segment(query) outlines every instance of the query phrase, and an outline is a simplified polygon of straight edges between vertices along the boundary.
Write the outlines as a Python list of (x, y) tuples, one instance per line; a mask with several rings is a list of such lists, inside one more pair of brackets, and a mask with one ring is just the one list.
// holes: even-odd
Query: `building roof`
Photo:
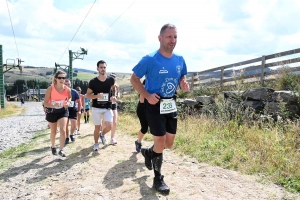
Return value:
[[(27, 95), (29, 95), (38, 94), (38, 90), (36, 89), (28, 89), (27, 91)], [(46, 90), (48, 89), (40, 89), (40, 93), (41, 95), (46, 93)]]

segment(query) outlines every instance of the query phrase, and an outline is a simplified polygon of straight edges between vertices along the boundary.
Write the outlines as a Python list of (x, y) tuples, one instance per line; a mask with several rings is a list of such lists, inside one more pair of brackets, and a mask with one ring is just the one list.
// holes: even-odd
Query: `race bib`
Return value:
[(108, 97), (109, 99), (109, 94), (107, 93), (103, 93), (103, 97), (101, 98), (97, 98), (97, 101), (109, 101)]
[(63, 106), (64, 100), (57, 101), (53, 100), (52, 101), (52, 105), (55, 105), (56, 103), (59, 104), (58, 108), (62, 108)]
[(69, 106), (70, 107), (74, 107), (74, 103), (76, 103), (74, 101), (70, 101)]
[(177, 111), (176, 103), (174, 99), (161, 99), (160, 104), (160, 114), (165, 114), (175, 112)]

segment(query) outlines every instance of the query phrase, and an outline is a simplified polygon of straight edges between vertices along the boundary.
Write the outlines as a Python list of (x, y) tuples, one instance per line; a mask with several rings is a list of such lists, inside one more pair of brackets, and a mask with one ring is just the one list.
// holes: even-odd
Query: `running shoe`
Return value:
[(74, 135), (70, 135), (70, 138), (72, 142), (75, 142), (75, 138)]
[(66, 156), (65, 152), (61, 149), (58, 154), (63, 157), (67, 157)]
[(136, 150), (137, 152), (141, 152), (142, 144), (140, 141), (139, 143), (137, 139), (135, 142)]
[(78, 129), (76, 133), (78, 134), (76, 135), (80, 135), (80, 131)]
[(111, 138), (111, 143), (112, 145), (116, 145), (117, 143), (116, 139), (115, 138)]
[(97, 143), (95, 143), (93, 147), (93, 150), (96, 151), (99, 149), (99, 144)]
[(57, 151), (55, 147), (51, 147), (51, 150), (53, 155), (57, 155)]
[(102, 135), (102, 133), (100, 133), (100, 138), (102, 142), (103, 145), (107, 145), (107, 142), (105, 136)]
[(69, 138), (66, 138), (65, 141), (65, 145), (69, 144)]
[(170, 189), (165, 183), (163, 179), (165, 177), (162, 175), (159, 177), (155, 177), (153, 181), (153, 188), (157, 191), (161, 193), (161, 194), (168, 195), (170, 191)]

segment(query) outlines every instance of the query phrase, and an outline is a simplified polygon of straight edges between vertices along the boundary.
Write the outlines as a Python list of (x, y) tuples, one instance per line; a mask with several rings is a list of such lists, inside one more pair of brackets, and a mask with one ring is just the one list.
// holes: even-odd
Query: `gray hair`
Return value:
[(163, 25), (160, 31), (160, 35), (162, 35), (165, 31), (168, 27), (169, 28), (176, 29), (176, 26), (172, 24), (168, 23), (168, 24)]

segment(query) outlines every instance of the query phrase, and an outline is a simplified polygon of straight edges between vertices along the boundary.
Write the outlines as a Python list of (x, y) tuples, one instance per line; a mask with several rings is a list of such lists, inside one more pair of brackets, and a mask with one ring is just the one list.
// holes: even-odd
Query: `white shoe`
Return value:
[(93, 147), (93, 150), (96, 151), (99, 149), (99, 144), (97, 143), (95, 143)]
[(111, 138), (111, 144), (113, 145), (117, 144), (117, 142), (115, 138)]
[(77, 135), (80, 135), (80, 131), (78, 129), (76, 132)]

